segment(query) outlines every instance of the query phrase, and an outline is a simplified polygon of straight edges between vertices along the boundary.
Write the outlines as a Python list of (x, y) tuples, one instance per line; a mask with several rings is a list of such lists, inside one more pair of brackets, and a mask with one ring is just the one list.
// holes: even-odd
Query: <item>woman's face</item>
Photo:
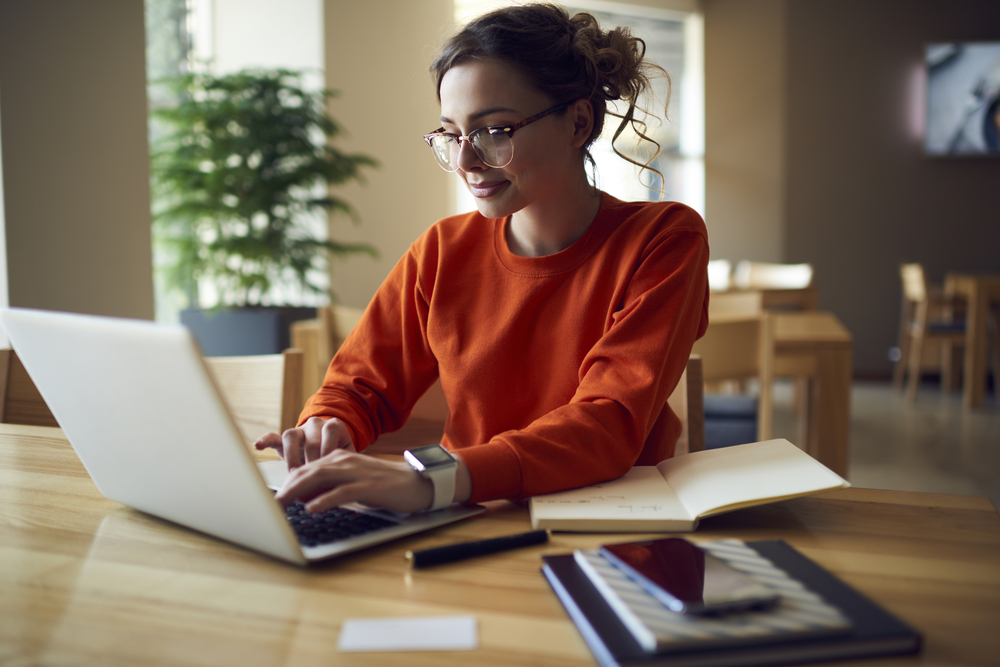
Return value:
[[(467, 141), (462, 143), (457, 172), (475, 198), (480, 213), (489, 218), (501, 218), (530, 207), (556, 201), (560, 195), (572, 192), (581, 171), (582, 159), (574, 135), (572, 106), (569, 111), (558, 112), (518, 129), (512, 136), (514, 151), (512, 162), (501, 168), (488, 167), (478, 156)], [(446, 72), (441, 81), (440, 90), (442, 126), (446, 131), (464, 135), (483, 127), (514, 124), (548, 109), (565, 100), (553, 100), (526, 84), (516, 70), (497, 61), (472, 61), (454, 67)]]

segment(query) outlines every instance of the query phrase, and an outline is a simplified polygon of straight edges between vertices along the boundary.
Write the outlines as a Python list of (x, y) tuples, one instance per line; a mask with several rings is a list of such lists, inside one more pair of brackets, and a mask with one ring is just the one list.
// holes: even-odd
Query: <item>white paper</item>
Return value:
[(343, 652), (431, 651), (442, 650), (472, 650), (478, 647), (478, 635), (476, 618), (472, 616), (432, 616), (428, 617), (405, 617), (348, 619), (343, 624), (339, 638), (338, 649)]

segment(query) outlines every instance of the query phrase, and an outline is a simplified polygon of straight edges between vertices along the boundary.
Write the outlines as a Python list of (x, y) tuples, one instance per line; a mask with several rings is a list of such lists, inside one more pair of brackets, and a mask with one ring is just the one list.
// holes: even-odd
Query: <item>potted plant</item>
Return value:
[(288, 343), (288, 327), (292, 320), (315, 317), (315, 307), (302, 307), (303, 302), (332, 294), (327, 284), (329, 257), (358, 253), (377, 254), (370, 245), (342, 243), (324, 238), (324, 212), (343, 215), (358, 222), (352, 206), (331, 194), (328, 187), (362, 179), (362, 168), (377, 166), (371, 157), (340, 152), (330, 142), (343, 132), (326, 111), (326, 101), (335, 92), (303, 90), (300, 72), (281, 70), (249, 70), (218, 76), (195, 72), (171, 79), (180, 100), (174, 107), (153, 110), (152, 115), (172, 129), (155, 143), (152, 159), (155, 237), (166, 284), (186, 295), (189, 307), (181, 313), (181, 321), (190, 327), (207, 355), (280, 352)]

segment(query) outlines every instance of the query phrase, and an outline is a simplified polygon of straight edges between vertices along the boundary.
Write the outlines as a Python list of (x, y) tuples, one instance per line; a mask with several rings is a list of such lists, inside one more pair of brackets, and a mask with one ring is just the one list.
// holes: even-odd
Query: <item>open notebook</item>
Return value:
[(690, 453), (664, 460), (656, 466), (636, 466), (620, 478), (582, 488), (532, 497), (530, 507), (533, 528), (583, 532), (682, 532), (695, 530), (700, 519), (722, 513), (850, 486), (847, 482), (787, 440), (776, 439)]
[(274, 498), (227, 409), (190, 333), (183, 327), (142, 321), (22, 309), (0, 310), (0, 323), (25, 367), (99, 490), (109, 499), (215, 537), (299, 565), (379, 544), (484, 512), (480, 506), (456, 506), (434, 512), (403, 515), (350, 505), (352, 521), (368, 528), (351, 528), (349, 536), (314, 539), (293, 528), (301, 519), (287, 515)]

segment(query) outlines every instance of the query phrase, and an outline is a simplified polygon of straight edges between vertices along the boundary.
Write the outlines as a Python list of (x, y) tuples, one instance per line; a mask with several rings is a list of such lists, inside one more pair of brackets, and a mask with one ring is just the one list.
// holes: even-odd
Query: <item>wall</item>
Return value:
[[(1000, 3), (984, 0), (706, 0), (706, 213), (715, 257), (812, 262), (816, 267), (822, 308), (835, 312), (855, 337), (855, 373), (862, 376), (889, 376), (887, 352), (897, 337), (900, 293), (898, 266), (901, 261), (923, 261), (933, 280), (941, 280), (946, 270), (1000, 272), (1000, 159), (932, 159), (925, 156), (914, 120), (921, 108), (920, 69), (925, 41), (1000, 39)], [(763, 245), (739, 235), (741, 224), (767, 240)], [(741, 221), (741, 210), (752, 218)]]
[(785, 229), (785, 187), (786, 57), (784, 20), (786, 0), (711, 0), (704, 3), (705, 25), (705, 168), (706, 190), (705, 214), (713, 259), (773, 261), (785, 261), (784, 233)]
[(790, 2), (788, 17), (789, 81), (787, 177), (787, 257), (811, 259), (817, 266), (823, 306), (837, 313), (856, 337), (855, 371), (864, 375), (888, 374), (887, 350), (896, 341), (901, 287), (897, 266), (904, 261), (924, 262), (931, 279), (941, 281), (947, 270), (1000, 273), (1000, 159), (932, 159), (922, 153), (922, 139), (911, 130), (912, 105), (922, 108), (919, 74), (926, 41), (1000, 39), (1000, 3), (988, 0), (816, 0)]
[(427, 70), (436, 50), (452, 27), (453, 4), (451, 0), (425, 0), (421, 2), (326, 0), (324, 6), (327, 87), (342, 93), (329, 103), (330, 114), (347, 129), (348, 136), (338, 145), (343, 149), (376, 157), (382, 166), (368, 172), (365, 184), (340, 187), (336, 193), (354, 206), (362, 219), (357, 227), (342, 217), (331, 220), (330, 237), (340, 241), (372, 243), (380, 253), (378, 261), (363, 255), (336, 261), (332, 268), (332, 287), (342, 304), (364, 308), (393, 266), (414, 240), (433, 223), (449, 214), (449, 178), (456, 178), (437, 167), (421, 135), (438, 127), (439, 110)]
[(146, 111), (145, 40), (142, 3), (130, 0), (0, 2), (0, 97), (2, 125), (4, 211), (9, 305), (152, 319), (153, 302)]

